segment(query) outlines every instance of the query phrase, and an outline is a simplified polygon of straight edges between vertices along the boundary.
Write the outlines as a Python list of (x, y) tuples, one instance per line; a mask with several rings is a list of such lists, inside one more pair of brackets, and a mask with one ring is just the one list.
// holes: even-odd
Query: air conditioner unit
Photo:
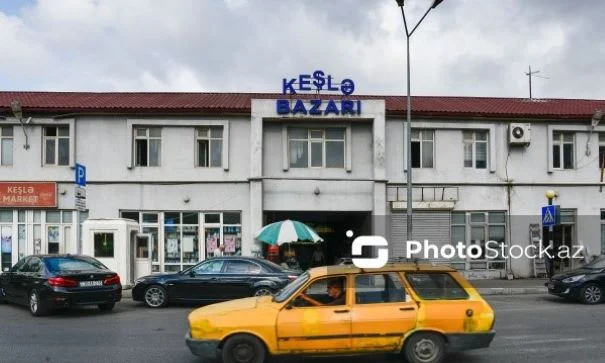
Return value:
[(509, 124), (509, 145), (526, 145), (530, 144), (531, 136), (530, 138), (531, 124), (514, 123)]

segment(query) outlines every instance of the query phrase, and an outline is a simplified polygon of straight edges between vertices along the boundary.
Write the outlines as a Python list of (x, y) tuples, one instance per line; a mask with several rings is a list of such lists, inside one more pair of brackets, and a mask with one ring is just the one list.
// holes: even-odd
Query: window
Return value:
[(599, 166), (598, 164), (599, 169), (604, 168), (605, 168), (605, 133), (600, 133), (599, 136)]
[(430, 130), (412, 130), (411, 135), (411, 146), (412, 168), (433, 168), (434, 142), (434, 131)]
[(209, 260), (194, 267), (193, 271), (197, 274), (209, 274), (220, 273), (222, 269), (224, 262), (223, 260)]
[(46, 266), (51, 273), (55, 273), (75, 271), (87, 271), (99, 269), (107, 270), (107, 267), (99, 262), (91, 259), (77, 258), (62, 258), (51, 258), (46, 260)]
[(220, 126), (216, 127), (207, 127), (196, 129), (197, 155), (196, 165), (199, 167), (221, 167), (222, 163), (223, 127)]
[(328, 305), (332, 306), (337, 305), (346, 305), (346, 277), (329, 276), (331, 277), (316, 280), (304, 291), (299, 295), (297, 297), (294, 303), (297, 306), (315, 306)]
[[(466, 249), (475, 244), (480, 248), (474, 248), (469, 251), (474, 254), (477, 250), (481, 252), (480, 256), (473, 258), (467, 255), (465, 259), (457, 259), (451, 263), (452, 267), (463, 270), (466, 269), (505, 269), (505, 263), (502, 254), (502, 247), (505, 243), (506, 225), (506, 213), (502, 211), (492, 211), (488, 212), (480, 211), (472, 212), (452, 212), (451, 219), (451, 242), (453, 246), (457, 246), (460, 242)], [(489, 243), (489, 251), (487, 250), (488, 244)]]
[(463, 131), (464, 157), (464, 167), (468, 168), (485, 169), (487, 168), (488, 152), (488, 131)]
[(135, 150), (136, 166), (160, 166), (161, 152), (161, 128), (157, 127), (152, 128), (136, 128), (135, 133)]
[(45, 214), (47, 241), (47, 248), (46, 252), (50, 254), (64, 253), (69, 245), (69, 241), (71, 236), (71, 230), (73, 214), (73, 211), (65, 210), (47, 210)]
[(406, 273), (406, 278), (418, 296), (423, 299), (428, 300), (452, 300), (467, 299), (468, 295), (464, 289), (447, 273)]
[(44, 129), (44, 165), (69, 165), (69, 126), (46, 126)]
[(345, 128), (339, 128), (314, 129), (300, 128), (290, 128), (288, 136), (290, 167), (295, 168), (345, 168)]
[(0, 128), (0, 165), (5, 166), (13, 166), (13, 126), (4, 126)]
[(261, 271), (261, 267), (253, 263), (246, 261), (228, 261), (226, 268), (225, 273), (240, 274), (259, 274)]
[(94, 257), (114, 257), (114, 233), (95, 232), (94, 235)]
[(355, 286), (356, 292), (355, 296), (356, 300), (356, 304), (369, 304), (378, 303), (401, 302), (406, 302), (406, 297), (404, 288), (400, 278), (396, 273), (390, 273), (386, 274), (368, 274), (355, 276)]
[(574, 169), (574, 134), (569, 132), (565, 133), (561, 132), (553, 132), (553, 169)]

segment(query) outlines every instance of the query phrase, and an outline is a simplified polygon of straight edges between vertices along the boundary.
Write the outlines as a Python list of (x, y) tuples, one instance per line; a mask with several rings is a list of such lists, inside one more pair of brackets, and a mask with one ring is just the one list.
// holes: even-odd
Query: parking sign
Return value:
[(80, 186), (85, 187), (86, 185), (86, 167), (83, 165), (77, 163), (75, 169), (75, 183)]

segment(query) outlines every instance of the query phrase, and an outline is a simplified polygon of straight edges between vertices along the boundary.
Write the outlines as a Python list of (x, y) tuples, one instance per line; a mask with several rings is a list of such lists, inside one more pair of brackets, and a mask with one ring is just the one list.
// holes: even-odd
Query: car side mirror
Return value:
[(190, 277), (194, 277), (196, 274), (194, 270), (190, 270), (188, 273), (188, 274)]

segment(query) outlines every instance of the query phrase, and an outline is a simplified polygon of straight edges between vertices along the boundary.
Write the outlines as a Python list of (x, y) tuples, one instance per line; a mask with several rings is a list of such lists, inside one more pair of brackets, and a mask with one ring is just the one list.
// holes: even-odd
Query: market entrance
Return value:
[[(300, 221), (312, 228), (323, 238), (324, 242), (319, 244), (299, 243), (279, 247), (278, 263), (284, 263), (288, 258), (293, 256), (303, 270), (319, 264), (313, 262), (319, 251), (323, 254), (323, 263), (318, 265), (332, 265), (336, 263), (342, 258), (350, 257), (351, 243), (355, 237), (372, 233), (371, 212), (276, 212), (266, 211), (264, 215), (264, 225), (288, 219)], [(269, 257), (270, 252), (269, 245), (263, 244), (263, 255)], [(352, 238), (347, 237), (346, 233), (349, 229), (354, 232)]]

